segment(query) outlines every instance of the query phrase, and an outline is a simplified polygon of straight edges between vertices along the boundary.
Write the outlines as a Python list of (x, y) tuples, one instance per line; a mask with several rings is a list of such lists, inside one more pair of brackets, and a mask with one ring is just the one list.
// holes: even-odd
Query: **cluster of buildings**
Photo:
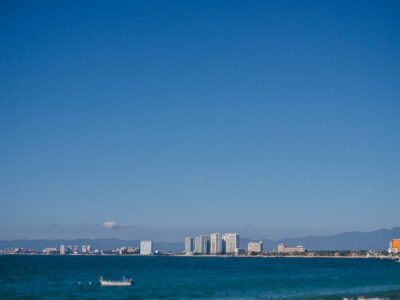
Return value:
[[(209, 235), (201, 235), (195, 238), (189, 237), (185, 237), (185, 248), (184, 253), (187, 255), (205, 255), (209, 254), (214, 255), (224, 254), (231, 255), (254, 255), (266, 253), (263, 248), (263, 241), (249, 241), (247, 249), (239, 248), (239, 234), (235, 233), (227, 233), (223, 234), (217, 233), (213, 233)], [(278, 253), (285, 254), (297, 254), (307, 252), (304, 246), (289, 247), (284, 244), (278, 244)]]
[[(359, 256), (366, 255), (367, 257), (381, 255), (400, 255), (400, 239), (393, 239), (389, 241), (389, 246), (387, 254), (370, 251), (363, 253), (359, 253), (348, 251), (323, 251), (325, 250), (306, 252), (305, 246), (298, 246), (290, 247), (282, 243), (278, 245), (277, 251), (264, 251), (262, 241), (249, 241), (247, 249), (239, 248), (239, 234), (235, 233), (213, 233), (209, 235), (201, 235), (195, 238), (189, 237), (185, 237), (185, 247), (184, 254), (189, 255), (220, 255), (224, 254), (229, 255), (279, 255), (295, 255), (297, 254), (311, 256), (319, 256), (323, 255), (330, 256)], [(76, 255), (80, 254), (89, 255), (130, 255), (134, 254), (139, 255), (174, 255), (173, 251), (165, 250), (154, 250), (152, 240), (142, 240), (139, 247), (129, 247), (125, 246), (112, 250), (105, 250), (93, 249), (91, 245), (61, 245), (59, 247), (51, 247), (45, 248), (41, 251), (35, 250), (27, 250), (23, 248), (9, 248), (0, 250), (0, 254), (45, 254)]]
[(393, 239), (389, 241), (389, 245), (388, 252), (390, 254), (399, 254), (400, 252), (400, 239)]
[(112, 250), (102, 250), (96, 249), (92, 251), (91, 245), (82, 245), (80, 249), (77, 245), (73, 247), (70, 245), (66, 246), (61, 244), (60, 248), (46, 248), (41, 251), (45, 254), (58, 254), (62, 255), (69, 254), (112, 254), (119, 255), (130, 254), (151, 255), (154, 253), (153, 248), (153, 242), (150, 240), (140, 241), (140, 247), (129, 247), (125, 246)]
[(0, 250), (0, 254), (48, 254), (56, 255), (54, 254), (63, 255), (82, 255), (80, 254), (89, 255), (127, 255), (132, 254), (149, 255), (156, 254), (160, 255), (171, 254), (171, 251), (155, 250), (153, 248), (153, 243), (150, 239), (145, 241), (141, 241), (139, 247), (130, 247), (124, 246), (116, 249), (110, 250), (105, 250), (93, 249), (91, 245), (73, 245), (61, 245), (58, 247), (49, 247), (45, 248), (41, 251), (37, 250), (27, 250), (23, 248), (9, 248)]
[(239, 243), (239, 234), (235, 233), (227, 233), (223, 234), (219, 233), (213, 233), (209, 235), (200, 235), (194, 239), (191, 237), (185, 237), (185, 250), (184, 252), (188, 255), (199, 254), (212, 254), (216, 255), (221, 254), (237, 254), (240, 252)]
[[(185, 248), (184, 253), (187, 255), (239, 255), (253, 255), (266, 254), (263, 249), (263, 241), (252, 241), (248, 243), (247, 249), (239, 248), (239, 233), (213, 233), (209, 235), (201, 235), (195, 238), (190, 237), (186, 237), (185, 242)], [(153, 245), (153, 241), (149, 240), (143, 240), (138, 247), (129, 247), (125, 246), (111, 250), (104, 250), (95, 249), (90, 245), (61, 245), (58, 247), (51, 247), (45, 248), (41, 251), (33, 250), (26, 250), (22, 248), (3, 249), (0, 253), (11, 254), (38, 254), (81, 255), (169, 255), (173, 255), (172, 251), (164, 250), (154, 250)], [(282, 243), (278, 247), (278, 252), (290, 254), (305, 252), (304, 246), (288, 247)]]
[(0, 249), (0, 254), (29, 254), (34, 253), (35, 250), (27, 250), (23, 248), (7, 248), (3, 249)]
[(80, 245), (82, 246), (74, 245), (75, 246), (69, 245), (60, 245), (59, 249), (56, 247), (52, 247), (44, 248), (42, 252), (44, 254), (58, 254), (62, 255), (69, 254), (95, 254), (99, 253), (99, 249), (93, 250), (92, 249), (91, 245)]

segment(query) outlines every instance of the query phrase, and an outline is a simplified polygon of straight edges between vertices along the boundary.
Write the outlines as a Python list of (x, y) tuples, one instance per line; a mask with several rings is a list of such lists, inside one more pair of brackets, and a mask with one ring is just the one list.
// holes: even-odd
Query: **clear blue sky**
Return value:
[[(63, 1), (1, 1), (0, 7), (0, 238), (41, 237), (109, 236), (179, 240), (185, 235), (218, 230), (237, 231), (246, 236), (272, 238), (310, 234), (327, 234), (351, 230), (365, 231), (400, 226), (400, 1), (392, 1)], [(105, 221), (116, 222), (116, 226), (102, 227)]]

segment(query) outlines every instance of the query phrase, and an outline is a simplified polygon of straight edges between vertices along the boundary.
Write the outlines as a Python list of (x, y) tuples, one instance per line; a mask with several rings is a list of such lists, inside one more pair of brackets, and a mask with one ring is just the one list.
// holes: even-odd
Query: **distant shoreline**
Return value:
[(100, 257), (104, 256), (111, 257), (184, 257), (193, 258), (197, 257), (202, 258), (256, 258), (317, 258), (331, 258), (359, 259), (387, 259), (396, 260), (400, 257), (386, 256), (311, 256), (301, 255), (271, 256), (255, 255), (251, 256), (247, 256), (243, 255), (239, 256), (229, 255), (184, 255), (180, 254), (166, 255), (145, 255), (135, 254), (125, 255), (103, 254), (68, 254), (64, 255), (56, 254), (30, 253), (0, 253), (0, 256), (49, 256), (72, 257), (82, 256), (93, 257)]
[(247, 256), (241, 256), (219, 255), (174, 255), (172, 256), (185, 257), (215, 257), (226, 258), (230, 257), (241, 258), (352, 258), (359, 259), (357, 258), (364, 259), (394, 259), (396, 260), (400, 257), (385, 256), (381, 256), (377, 257), (373, 256), (308, 256), (304, 255), (304, 256), (299, 255), (295, 256), (265, 256), (261, 255)]

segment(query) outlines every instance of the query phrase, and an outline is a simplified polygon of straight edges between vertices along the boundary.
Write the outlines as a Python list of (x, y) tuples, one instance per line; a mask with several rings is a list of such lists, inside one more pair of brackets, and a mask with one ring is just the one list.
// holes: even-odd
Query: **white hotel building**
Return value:
[(140, 244), (140, 255), (149, 255), (153, 254), (153, 242), (150, 240), (146, 240), (148, 241), (141, 241)]
[(224, 234), (223, 234), (222, 238), (224, 242), (225, 250), (224, 252), (228, 254), (232, 254), (236, 253), (238, 248), (239, 248), (239, 234), (235, 233), (226, 233)]

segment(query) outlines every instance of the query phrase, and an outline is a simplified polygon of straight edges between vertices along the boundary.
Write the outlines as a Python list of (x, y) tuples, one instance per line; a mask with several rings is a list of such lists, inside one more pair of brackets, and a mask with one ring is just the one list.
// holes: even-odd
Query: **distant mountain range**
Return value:
[[(303, 245), (307, 250), (383, 250), (387, 249), (389, 240), (396, 238), (400, 238), (400, 227), (389, 229), (382, 229), (370, 232), (347, 232), (334, 235), (324, 236), (308, 236), (296, 238), (289, 238), (277, 240), (262, 239), (264, 250), (270, 250), (277, 249), (277, 244), (284, 243), (289, 246)], [(86, 245), (90, 244), (92, 248), (105, 249), (115, 249), (124, 246), (131, 246), (135, 247), (139, 246), (140, 241), (136, 240), (122, 240), (114, 239), (99, 239), (53, 240), (40, 239), (34, 240), (28, 240), (24, 239), (8, 241), (4, 240), (0, 242), (0, 249), (9, 248), (15, 248), (36, 249), (41, 250), (47, 247), (58, 247), (63, 244), (66, 245)], [(181, 242), (154, 242), (153, 247), (160, 250), (170, 250), (176, 252), (184, 251), (184, 241)], [(240, 237), (240, 247), (247, 248), (247, 244), (252, 239)]]
[[(389, 240), (396, 238), (400, 238), (400, 227), (396, 227), (391, 229), (382, 229), (370, 232), (347, 232), (334, 235), (324, 236), (308, 236), (296, 238), (287, 238), (274, 241), (267, 239), (262, 239), (264, 250), (270, 250), (277, 249), (278, 244), (284, 243), (288, 246), (302, 245), (309, 250), (355, 250), (353, 251), (362, 250), (387, 250), (389, 246)], [(245, 238), (240, 238), (240, 247), (246, 247), (250, 240)]]

